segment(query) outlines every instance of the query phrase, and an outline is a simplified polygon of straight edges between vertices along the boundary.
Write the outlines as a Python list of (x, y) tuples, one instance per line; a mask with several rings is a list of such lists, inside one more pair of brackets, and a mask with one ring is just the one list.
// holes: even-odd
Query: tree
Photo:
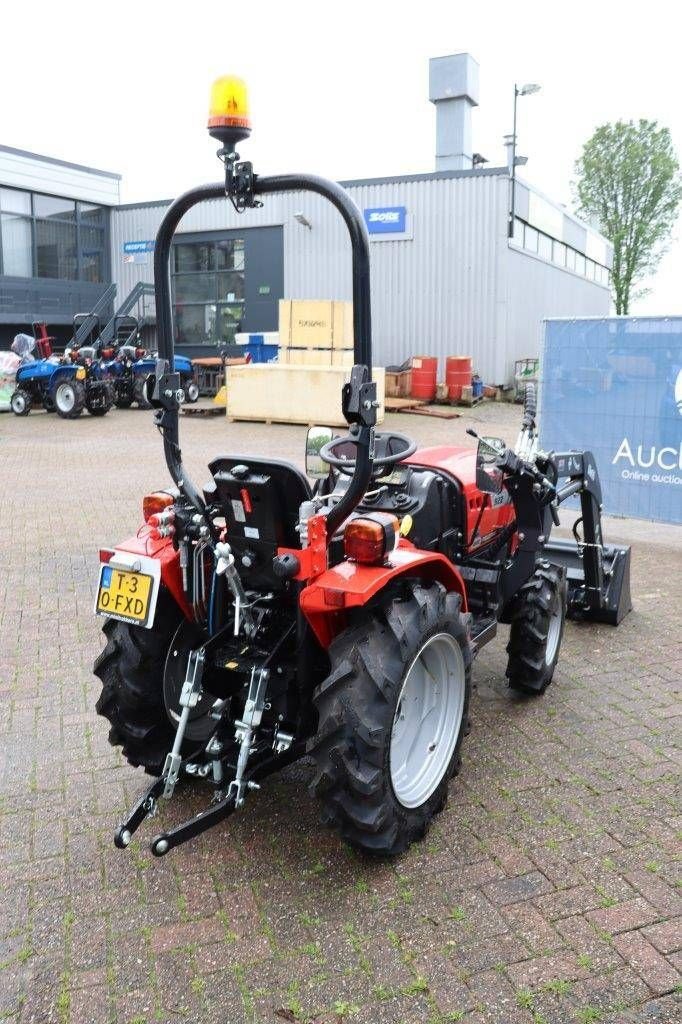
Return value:
[(617, 314), (627, 314), (635, 285), (655, 270), (667, 247), (682, 194), (679, 166), (668, 128), (659, 127), (656, 121), (640, 120), (636, 123), (619, 121), (599, 127), (585, 144), (575, 168), (578, 179), (574, 187), (580, 214), (597, 220), (601, 230), (614, 246), (612, 283)]

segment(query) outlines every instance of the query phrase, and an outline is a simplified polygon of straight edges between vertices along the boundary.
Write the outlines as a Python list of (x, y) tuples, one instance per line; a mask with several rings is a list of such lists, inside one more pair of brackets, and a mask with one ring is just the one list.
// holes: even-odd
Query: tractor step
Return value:
[(496, 636), (498, 623), (496, 615), (473, 620), (471, 634), (476, 653)]

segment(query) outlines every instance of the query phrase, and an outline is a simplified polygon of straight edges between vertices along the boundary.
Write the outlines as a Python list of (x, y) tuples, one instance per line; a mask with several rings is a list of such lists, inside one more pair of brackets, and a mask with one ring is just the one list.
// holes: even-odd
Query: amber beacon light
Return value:
[(224, 76), (215, 80), (211, 88), (209, 115), (207, 127), (211, 136), (220, 140), (226, 145), (233, 145), (249, 136), (251, 131), (247, 87), (242, 79), (232, 76)]

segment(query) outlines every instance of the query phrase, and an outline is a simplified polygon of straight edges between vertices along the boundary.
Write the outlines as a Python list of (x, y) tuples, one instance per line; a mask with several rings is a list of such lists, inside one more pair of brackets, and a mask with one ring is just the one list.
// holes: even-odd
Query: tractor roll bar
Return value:
[[(203, 201), (231, 197), (224, 181), (197, 187), (183, 194), (171, 204), (161, 222), (156, 237), (154, 255), (154, 273), (159, 362), (157, 366), (154, 400), (157, 407), (156, 421), (162, 432), (167, 466), (177, 486), (202, 514), (206, 510), (203, 498), (184, 469), (179, 442), (179, 402), (177, 394), (179, 379), (174, 372), (174, 347), (170, 274), (170, 258), (173, 238), (182, 217), (193, 207)], [(372, 364), (369, 241), (364, 220), (357, 206), (340, 185), (317, 176), (302, 174), (289, 174), (264, 177), (253, 176), (250, 193), (246, 205), (261, 205), (252, 200), (254, 195), (282, 192), (312, 191), (329, 200), (340, 213), (347, 227), (351, 241), (354, 345), (354, 363), (366, 367), (371, 380)], [(351, 512), (362, 496), (371, 478), (371, 431), (363, 427), (359, 432), (359, 445), (354, 474), (346, 493), (334, 510), (334, 528)]]

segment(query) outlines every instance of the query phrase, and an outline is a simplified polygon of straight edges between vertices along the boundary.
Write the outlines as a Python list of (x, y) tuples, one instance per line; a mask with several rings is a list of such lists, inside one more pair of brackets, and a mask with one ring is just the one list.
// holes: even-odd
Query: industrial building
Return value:
[[(511, 206), (511, 166), (485, 167), (474, 157), (471, 136), (471, 109), (478, 103), (478, 65), (468, 54), (459, 54), (430, 61), (430, 99), (437, 108), (436, 169), (431, 173), (342, 181), (366, 217), (371, 245), (374, 353), (377, 365), (401, 364), (411, 354), (472, 354), (475, 369), (488, 383), (505, 384), (513, 378), (515, 360), (539, 355), (542, 318), (608, 315), (612, 248), (604, 237), (517, 176)], [(143, 315), (153, 324), (148, 292), (153, 278), (153, 239), (169, 200), (119, 204), (120, 176), (0, 146), (0, 347), (6, 347), (13, 333), (39, 319), (66, 333), (73, 314), (98, 306), (104, 322), (120, 307), (133, 312), (144, 302)], [(177, 343), (182, 353), (209, 355), (232, 343), (237, 331), (277, 331), (279, 298), (349, 299), (351, 295), (349, 244), (341, 218), (324, 200), (306, 193), (267, 197), (264, 207), (238, 215), (228, 202), (211, 202), (190, 212), (182, 222), (172, 264)]]

